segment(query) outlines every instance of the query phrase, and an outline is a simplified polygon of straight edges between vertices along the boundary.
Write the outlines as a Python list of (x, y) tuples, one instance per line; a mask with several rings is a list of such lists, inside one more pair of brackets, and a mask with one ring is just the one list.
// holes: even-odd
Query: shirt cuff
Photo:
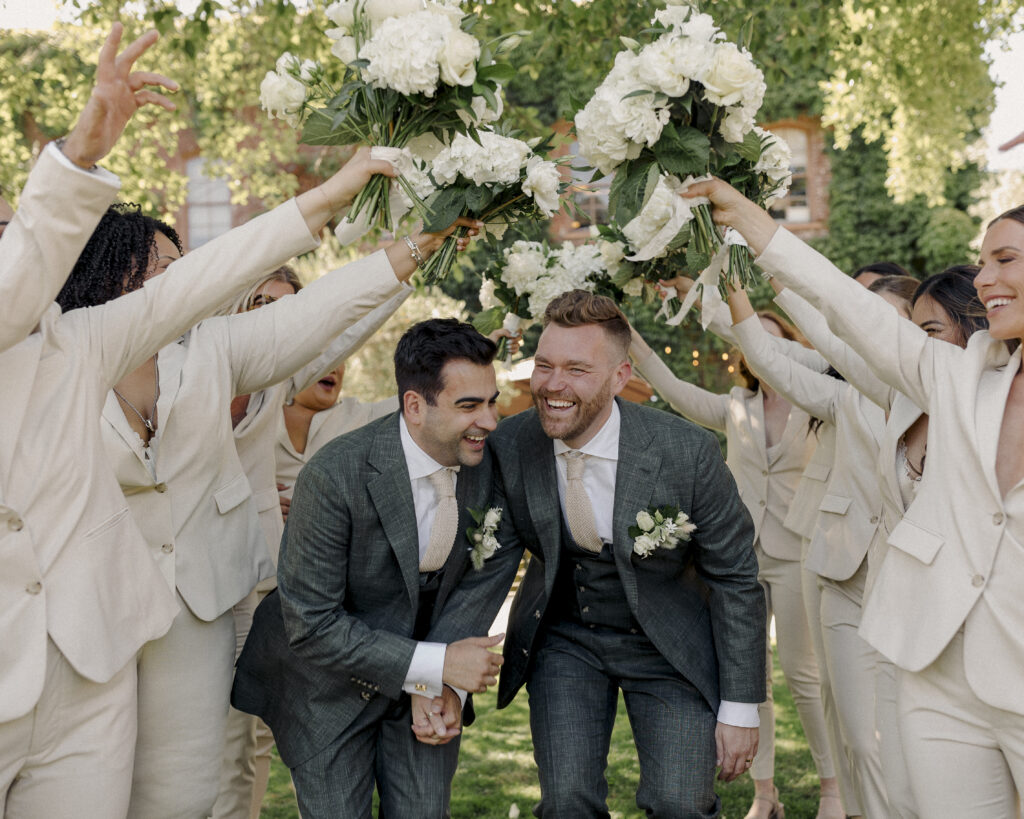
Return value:
[(57, 146), (52, 140), (45, 149), (54, 158), (66, 168), (80, 174), (84, 174), (93, 178), (98, 179), (116, 188), (120, 187), (119, 178), (112, 173), (98, 166), (90, 169), (86, 169), (73, 163)]
[(726, 701), (722, 700), (718, 712), (718, 722), (738, 727), (749, 728), (755, 728), (759, 727), (758, 703), (745, 703)]
[(448, 687), (452, 689), (458, 696), (460, 700), (461, 705), (464, 710), (465, 704), (468, 697), (468, 692), (464, 690), (454, 686), (449, 685)]
[(442, 643), (418, 642), (403, 685), (403, 692), (433, 698), (441, 695), (443, 685), (442, 681), (446, 644)]

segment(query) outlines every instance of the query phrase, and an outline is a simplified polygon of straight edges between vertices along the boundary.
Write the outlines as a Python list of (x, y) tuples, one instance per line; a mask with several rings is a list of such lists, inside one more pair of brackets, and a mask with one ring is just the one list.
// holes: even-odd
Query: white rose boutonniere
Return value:
[(685, 513), (672, 506), (650, 507), (637, 513), (636, 519), (637, 525), (629, 528), (628, 533), (634, 540), (633, 551), (642, 558), (646, 558), (659, 548), (668, 550), (675, 549), (681, 541), (688, 541), (697, 527), (693, 524)]
[(469, 513), (478, 526), (467, 529), (467, 535), (471, 543), (470, 552), (471, 563), (476, 570), (481, 570), (486, 560), (491, 558), (501, 545), (495, 536), (501, 521), (502, 513), (502, 508), (493, 507), (486, 510), (468, 509)]

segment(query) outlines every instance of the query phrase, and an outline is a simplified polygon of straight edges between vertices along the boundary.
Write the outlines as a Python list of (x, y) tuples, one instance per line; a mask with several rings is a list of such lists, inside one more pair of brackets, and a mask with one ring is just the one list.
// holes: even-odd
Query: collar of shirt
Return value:
[[(414, 481), (420, 478), (424, 478), (445, 467), (439, 463), (421, 448), (412, 437), (404, 418), (404, 414), (399, 416), (401, 442), (410, 478)], [(455, 472), (459, 472), (459, 466), (449, 467)]]
[[(579, 451), (591, 456), (618, 462), (618, 458), (621, 417), (617, 402), (613, 400), (611, 413), (609, 417), (601, 428)], [(554, 453), (556, 457), (565, 452), (570, 451), (570, 447), (562, 439), (553, 439)]]

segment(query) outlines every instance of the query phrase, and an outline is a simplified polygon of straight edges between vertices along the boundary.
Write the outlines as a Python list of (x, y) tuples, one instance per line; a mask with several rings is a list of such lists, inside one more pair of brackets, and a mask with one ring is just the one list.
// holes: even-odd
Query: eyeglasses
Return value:
[(248, 308), (249, 311), (271, 304), (279, 299), (277, 297), (263, 293), (259, 293), (252, 298)]

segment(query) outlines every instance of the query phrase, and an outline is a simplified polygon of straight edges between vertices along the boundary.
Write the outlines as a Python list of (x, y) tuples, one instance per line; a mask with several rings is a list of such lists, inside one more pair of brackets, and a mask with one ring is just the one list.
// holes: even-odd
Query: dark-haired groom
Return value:
[[(623, 694), (637, 746), (641, 772), (636, 804), (651, 817), (712, 817), (720, 810), (712, 782), (717, 761), (723, 781), (733, 779), (749, 767), (757, 746), (757, 705), (764, 697), (765, 600), (757, 576), (752, 523), (711, 434), (673, 415), (615, 399), (630, 378), (628, 322), (611, 299), (575, 290), (554, 300), (546, 311), (531, 383), (536, 409), (505, 420), (489, 438), (503, 486), (506, 520), (515, 534), (504, 533), (503, 548), (527, 547), (533, 556), (513, 604), (498, 694), (499, 708), (508, 705), (524, 681), (528, 689), (532, 735), (542, 792), (536, 815), (561, 819), (607, 817), (605, 767), (619, 691)], [(629, 534), (640, 512), (668, 511), (678, 508), (696, 528), (673, 548), (664, 539), (641, 540)]]
[(514, 578), (519, 554), (500, 550), (472, 569), (467, 529), (475, 525), (468, 510), (485, 510), (491, 502), (493, 469), (484, 441), (496, 426), (495, 345), (470, 326), (452, 319), (435, 319), (415, 325), (402, 336), (394, 355), (401, 410), (330, 442), (309, 461), (297, 480), (280, 553), (277, 590), (261, 603), (239, 662), (232, 698), (235, 708), (261, 716), (273, 731), (282, 759), (290, 767), (303, 819), (369, 817), (375, 784), (380, 794), (381, 816), (390, 819), (431, 819), (449, 815), (450, 784), (456, 768), (464, 691), (482, 691), (495, 682), (502, 657), (487, 650), (501, 640), (485, 636)]

